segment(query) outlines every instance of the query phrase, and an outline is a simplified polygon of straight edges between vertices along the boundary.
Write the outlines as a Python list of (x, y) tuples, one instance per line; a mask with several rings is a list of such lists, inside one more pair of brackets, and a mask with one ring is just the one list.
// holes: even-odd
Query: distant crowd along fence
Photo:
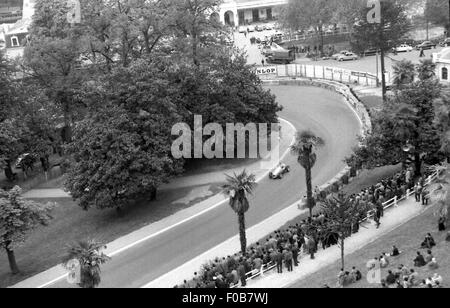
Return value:
[[(371, 73), (351, 70), (341, 68), (322, 66), (298, 64), (288, 64), (286, 65), (278, 65), (260, 66), (256, 67), (256, 73), (260, 79), (265, 80), (281, 77), (298, 77), (329, 80), (340, 82), (342, 83), (355, 84), (372, 87), (377, 87), (377, 76)], [(386, 73), (386, 80), (390, 81), (391, 79), (390, 73)]]
[[(276, 267), (276, 263), (272, 262), (268, 262), (270, 263), (263, 265), (261, 269), (256, 269), (249, 272), (246, 275), (247, 280), (252, 280), (258, 277), (262, 276), (266, 273), (272, 270)], [(400, 202), (407, 200), (415, 193), (414, 190), (407, 190), (406, 195), (399, 198), (397, 196), (383, 203), (383, 206), (385, 210), (390, 208), (399, 206)], [(433, 181), (437, 179), (440, 175), (438, 170), (428, 177), (425, 182), (425, 186), (427, 187), (433, 183)], [(375, 209), (368, 212), (367, 216), (359, 222), (361, 223), (368, 222), (372, 218), (373, 218), (375, 214)], [(238, 288), (238, 284), (231, 286), (231, 288)]]

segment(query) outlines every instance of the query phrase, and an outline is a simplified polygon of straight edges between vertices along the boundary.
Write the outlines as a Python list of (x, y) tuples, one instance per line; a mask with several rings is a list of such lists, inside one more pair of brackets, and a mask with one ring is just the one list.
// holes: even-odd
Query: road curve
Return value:
[[(103, 267), (101, 287), (110, 288), (137, 288), (146, 284), (234, 236), (238, 233), (237, 218), (227, 204), (223, 205), (117, 255)], [(344, 102), (343, 98), (337, 93), (319, 88), (311, 87), (285, 86), (272, 86), (268, 87), (277, 97), (278, 102), (284, 106), (284, 110), (280, 113), (281, 117), (289, 121), (299, 130), (310, 129), (325, 140), (326, 146), (319, 152), (318, 160), (313, 172), (313, 185), (322, 185), (342, 170), (345, 165), (343, 159), (351, 153), (351, 149), (357, 144), (357, 136), (360, 132), (360, 125), (356, 116)], [(306, 188), (304, 172), (297, 162), (295, 157), (289, 155), (284, 161), (292, 167), (292, 172), (281, 181), (261, 180), (251, 199), (251, 208), (246, 216), (247, 222), (247, 228), (253, 226), (291, 205), (304, 195)], [(54, 288), (71, 287), (64, 279), (49, 286)]]

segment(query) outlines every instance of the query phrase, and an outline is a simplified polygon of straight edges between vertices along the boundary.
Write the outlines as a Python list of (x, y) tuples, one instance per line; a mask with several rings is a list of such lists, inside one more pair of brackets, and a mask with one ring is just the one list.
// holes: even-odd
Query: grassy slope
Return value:
[[(438, 244), (433, 250), (433, 254), (437, 259), (439, 265), (439, 269), (430, 271), (427, 267), (419, 268), (414, 268), (419, 274), (419, 279), (425, 279), (435, 273), (439, 273), (444, 279), (443, 287), (450, 287), (450, 258), (447, 257), (450, 253), (450, 243), (445, 241), (446, 232), (438, 233), (437, 222), (437, 218), (435, 214), (437, 207), (430, 207), (426, 212), (401, 226), (392, 232), (382, 237), (360, 250), (346, 257), (346, 263), (350, 269), (353, 265), (361, 270), (364, 277), (367, 272), (365, 265), (369, 260), (379, 255), (383, 252), (389, 253), (392, 245), (397, 245), (403, 252), (399, 257), (390, 259), (391, 264), (388, 268), (383, 270), (383, 278), (387, 277), (387, 271), (397, 268), (399, 264), (403, 264), (410, 268), (413, 268), (413, 261), (417, 251), (421, 251), (425, 255), (427, 251), (420, 249), (420, 244), (427, 233), (431, 233)], [(324, 268), (310, 276), (294, 284), (292, 287), (299, 288), (318, 288), (324, 285), (325, 283), (332, 287), (336, 286), (337, 280), (337, 275), (341, 266), (339, 261), (334, 264)], [(371, 285), (364, 278), (363, 280), (350, 286), (350, 288), (368, 288), (379, 287), (379, 285)]]

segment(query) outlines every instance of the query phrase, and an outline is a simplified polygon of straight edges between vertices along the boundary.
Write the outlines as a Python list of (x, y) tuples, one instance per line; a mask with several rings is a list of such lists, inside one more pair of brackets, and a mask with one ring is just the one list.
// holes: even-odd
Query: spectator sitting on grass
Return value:
[(408, 277), (404, 277), (403, 282), (403, 288), (406, 289), (410, 288), (411, 285)]
[(436, 244), (434, 238), (430, 235), (432, 234), (428, 233), (421, 245), (422, 248), (432, 249)]
[(432, 278), (432, 280), (434, 283), (435, 284), (440, 283), (438, 284), (442, 284), (443, 280), (443, 279), (439, 274), (435, 273)]
[(394, 245), (393, 248), (391, 255), (391, 256), (395, 257), (400, 255), (401, 252), (400, 252), (398, 248)]
[(397, 280), (395, 275), (394, 274), (390, 269), (388, 272), (388, 275), (386, 279), (386, 283), (389, 285), (391, 285), (395, 284)]
[(421, 253), (419, 252), (417, 252), (417, 255), (415, 259), (414, 260), (414, 266), (417, 267), (422, 267), (426, 265), (426, 263), (425, 259)]
[(428, 250), (425, 259), (426, 264), (430, 263), (434, 257), (431, 250)]
[(384, 252), (380, 258), (380, 264), (382, 268), (384, 268), (388, 267), (390, 263), (389, 264), (389, 260), (385, 253)]
[(408, 282), (410, 285), (410, 286), (414, 286), (417, 285), (418, 281), (418, 273), (413, 269), (411, 269), (410, 272), (410, 274), (408, 278), (407, 276)]
[(439, 268), (439, 266), (437, 262), (436, 258), (432, 258), (431, 262), (428, 265), (429, 269), (432, 270)]

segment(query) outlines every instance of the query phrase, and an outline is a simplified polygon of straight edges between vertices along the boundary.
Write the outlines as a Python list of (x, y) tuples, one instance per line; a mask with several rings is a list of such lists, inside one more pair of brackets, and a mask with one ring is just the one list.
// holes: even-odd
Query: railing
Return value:
[[(298, 41), (303, 40), (320, 37), (320, 34), (314, 33), (308, 33), (306, 34), (286, 34), (282, 36), (282, 42)], [(323, 32), (322, 36), (324, 37), (335, 36), (339, 36), (348, 35), (351, 33), (347, 31), (348, 32), (332, 32), (334, 33), (327, 32)]]
[[(287, 65), (276, 65), (260, 66), (256, 67), (256, 73), (261, 80), (268, 80), (281, 77), (296, 78), (306, 78), (330, 80), (343, 83), (363, 85), (371, 87), (375, 87), (378, 85), (377, 78), (375, 74), (353, 70), (333, 67), (301, 64), (289, 64)], [(386, 73), (386, 80), (390, 81), (391, 77), (390, 73)], [(378, 80), (382, 76), (378, 76)]]
[[(385, 210), (390, 208), (394, 206), (397, 207), (399, 202), (409, 199), (409, 197), (415, 194), (416, 193), (412, 190), (407, 189), (409, 190), (406, 191), (406, 195), (399, 198), (396, 196), (393, 198), (383, 203), (383, 207)], [(425, 182), (424, 186), (426, 187), (430, 185), (439, 175), (439, 171), (435, 171), (432, 175), (429, 176)], [(361, 223), (366, 221), (370, 219), (375, 216), (376, 210), (372, 210), (368, 213), (367, 217), (362, 220)]]
[[(276, 267), (276, 263), (270, 262), (267, 264), (263, 265), (261, 269), (255, 269), (251, 271), (246, 274), (246, 280), (252, 280), (258, 277), (262, 276)], [(405, 196), (399, 199), (397, 196), (383, 203), (383, 206), (385, 210), (390, 208), (394, 206), (397, 207), (399, 202), (406, 200), (415, 193), (415, 192), (408, 189)], [(430, 175), (427, 179), (424, 186), (426, 187), (430, 185), (439, 175), (439, 170)], [(375, 214), (375, 209), (368, 212), (367, 217), (366, 217), (359, 222), (363, 223), (371, 219)], [(232, 288), (237, 288), (239, 285), (239, 283), (229, 287)]]

